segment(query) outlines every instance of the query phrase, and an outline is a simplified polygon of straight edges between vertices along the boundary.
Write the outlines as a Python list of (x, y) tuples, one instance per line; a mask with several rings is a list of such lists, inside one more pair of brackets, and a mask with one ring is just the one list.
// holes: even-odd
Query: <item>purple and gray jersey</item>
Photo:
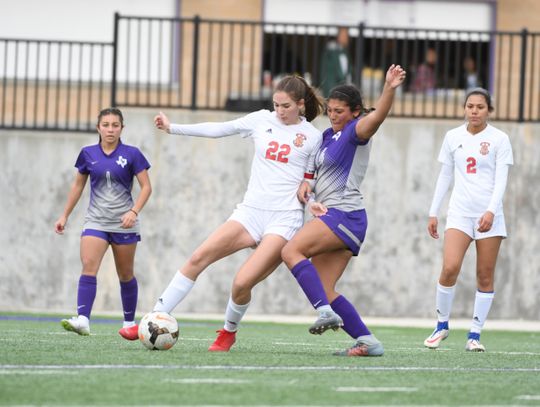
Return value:
[(322, 203), (329, 208), (335, 208), (347, 212), (364, 209), (363, 197), (360, 191), (360, 187), (364, 178), (368, 165), (371, 146), (371, 142), (363, 143), (358, 139), (355, 130), (356, 123), (360, 119), (354, 119), (347, 123), (342, 130), (336, 133), (330, 128), (323, 133), (323, 141), (316, 158), (317, 176), (314, 190), (317, 201)]
[(139, 172), (150, 168), (150, 164), (138, 148), (124, 144), (120, 141), (116, 149), (109, 155), (104, 153), (100, 144), (84, 147), (78, 156), (75, 166), (81, 174), (89, 174), (91, 183), (90, 201), (83, 229), (94, 229), (108, 232), (139, 233), (139, 224), (138, 219), (132, 228), (126, 229), (122, 228), (121, 217), (133, 207), (133, 199), (131, 193), (134, 178)]

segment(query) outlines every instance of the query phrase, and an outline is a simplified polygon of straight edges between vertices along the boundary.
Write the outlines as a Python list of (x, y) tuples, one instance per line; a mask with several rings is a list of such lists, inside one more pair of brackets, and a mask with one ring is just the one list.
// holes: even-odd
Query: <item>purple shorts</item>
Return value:
[(347, 212), (334, 208), (329, 208), (327, 214), (319, 217), (319, 219), (325, 223), (347, 246), (352, 251), (353, 256), (357, 256), (366, 234), (368, 223), (365, 209)]
[(92, 229), (83, 229), (81, 236), (92, 236), (100, 238), (110, 243), (120, 245), (126, 245), (136, 243), (142, 239), (138, 233), (126, 233), (108, 232)]

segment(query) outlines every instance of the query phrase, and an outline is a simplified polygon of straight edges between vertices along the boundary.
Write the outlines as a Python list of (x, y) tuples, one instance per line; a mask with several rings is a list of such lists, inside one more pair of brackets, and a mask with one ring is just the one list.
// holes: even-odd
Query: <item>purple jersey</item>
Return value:
[(120, 140), (117, 148), (109, 155), (105, 154), (100, 144), (84, 147), (78, 156), (75, 166), (81, 174), (90, 174), (91, 190), (89, 206), (85, 220), (84, 229), (94, 229), (108, 232), (125, 233), (139, 233), (139, 224), (138, 219), (132, 228), (126, 229), (122, 228), (121, 217), (134, 206), (131, 194), (134, 176), (144, 170), (149, 169), (150, 165), (138, 148), (123, 144)]
[(316, 158), (317, 173), (316, 178), (316, 184), (314, 189), (316, 200), (331, 208), (336, 208), (348, 212), (363, 209), (363, 197), (360, 191), (360, 187), (365, 175), (368, 165), (371, 146), (371, 142), (363, 143), (357, 137), (355, 127), (359, 119), (354, 119), (347, 123), (342, 130), (336, 133), (330, 128), (323, 133), (323, 141)]

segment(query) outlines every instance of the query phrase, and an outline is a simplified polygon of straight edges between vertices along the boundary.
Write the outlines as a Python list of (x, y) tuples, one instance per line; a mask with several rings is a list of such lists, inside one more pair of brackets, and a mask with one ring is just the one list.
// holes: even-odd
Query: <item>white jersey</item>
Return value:
[(322, 139), (322, 133), (317, 129), (302, 116), (300, 124), (285, 125), (277, 117), (275, 113), (267, 110), (260, 110), (235, 120), (223, 123), (205, 123), (190, 125), (171, 125), (171, 133), (199, 136), (219, 137), (241, 133), (244, 137), (251, 137), (254, 142), (254, 154), (248, 187), (244, 197), (243, 204), (256, 208), (270, 210), (294, 210), (303, 208), (296, 195), (299, 186), (306, 174), (313, 175), (315, 171), (315, 156), (320, 146)]
[[(449, 204), (449, 214), (470, 217), (479, 217), (485, 213), (491, 201), (495, 186), (495, 176), (497, 166), (513, 165), (513, 157), (511, 145), (507, 134), (488, 124), (484, 130), (474, 135), (467, 131), (467, 123), (447, 132), (444, 139), (438, 159), (442, 164), (451, 165), (454, 169), (454, 186)], [(501, 201), (495, 211), (495, 215), (501, 215), (503, 210)]]

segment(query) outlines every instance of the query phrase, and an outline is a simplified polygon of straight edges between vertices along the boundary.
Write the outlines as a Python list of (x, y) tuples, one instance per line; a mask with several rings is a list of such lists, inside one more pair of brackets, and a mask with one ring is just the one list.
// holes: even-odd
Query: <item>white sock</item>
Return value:
[(452, 305), (455, 293), (455, 285), (451, 287), (445, 287), (439, 283), (437, 284), (436, 301), (437, 316), (439, 322), (444, 322), (449, 321)]
[(476, 333), (480, 333), (486, 320), (491, 306), (493, 301), (494, 296), (494, 292), (482, 292), (477, 290), (476, 292), (472, 323), (471, 327), (470, 332)]
[(321, 315), (325, 313), (332, 313), (334, 312), (330, 305), (324, 305), (316, 308), (316, 309), (319, 313), (319, 315)]
[(124, 321), (123, 324), (123, 328), (131, 327), (136, 325), (135, 321)]
[(170, 313), (187, 295), (195, 284), (195, 282), (191, 280), (178, 271), (175, 274), (173, 278), (154, 306), (153, 311), (158, 311)]
[(230, 332), (236, 332), (239, 324), (241, 320), (246, 312), (248, 308), (250, 303), (244, 304), (243, 305), (237, 304), (230, 298), (229, 299), (225, 315), (225, 320), (224, 329)]

